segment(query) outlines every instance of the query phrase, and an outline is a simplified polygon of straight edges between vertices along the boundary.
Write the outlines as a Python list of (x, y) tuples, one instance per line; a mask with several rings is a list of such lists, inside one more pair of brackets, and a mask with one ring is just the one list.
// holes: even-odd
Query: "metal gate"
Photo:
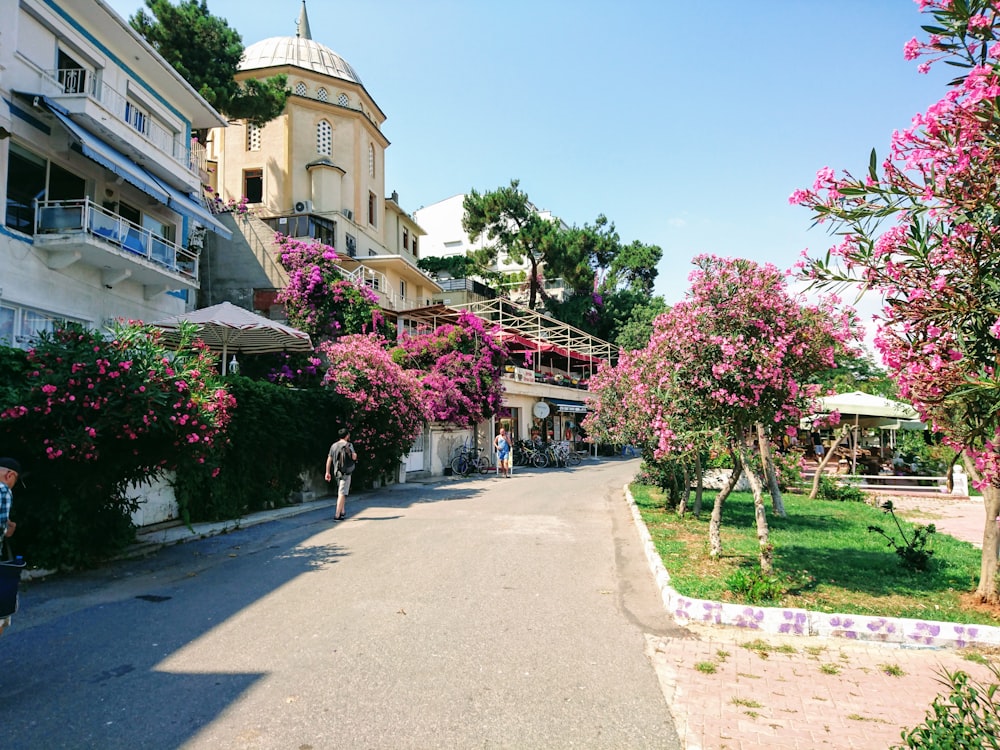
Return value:
[(425, 468), (424, 462), (425, 452), (425, 426), (422, 425), (419, 433), (412, 444), (411, 449), (406, 459), (406, 472), (412, 472), (423, 471)]

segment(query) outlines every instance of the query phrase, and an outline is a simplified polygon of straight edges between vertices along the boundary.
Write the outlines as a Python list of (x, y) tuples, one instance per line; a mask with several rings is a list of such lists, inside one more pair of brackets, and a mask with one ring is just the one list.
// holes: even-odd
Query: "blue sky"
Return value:
[[(912, 0), (766, 0), (709, 4), (671, 0), (552, 0), (489, 2), (482, 0), (375, 0), (359, 3), (313, 1), (307, 5), (312, 36), (349, 61), (388, 118), (382, 130), (392, 143), (386, 156), (386, 192), (398, 190), (402, 207), (410, 211), (472, 188), (488, 191), (518, 178), (534, 204), (581, 226), (603, 213), (615, 223), (623, 242), (637, 240), (663, 248), (656, 291), (672, 303), (684, 296), (691, 259), (700, 253), (745, 257), (789, 268), (805, 247), (818, 254), (833, 243), (822, 228), (810, 229), (809, 212), (786, 203), (793, 189), (810, 185), (821, 166), (862, 171), (873, 147), (883, 156), (893, 133), (943, 94), (947, 70), (918, 75), (915, 63), (903, 60), (903, 46), (927, 21)], [(270, 36), (294, 34), (301, 1), (208, 0), (209, 11), (228, 20), (248, 45)], [(112, 7), (127, 18), (142, 5), (135, 0), (109, 0)]]

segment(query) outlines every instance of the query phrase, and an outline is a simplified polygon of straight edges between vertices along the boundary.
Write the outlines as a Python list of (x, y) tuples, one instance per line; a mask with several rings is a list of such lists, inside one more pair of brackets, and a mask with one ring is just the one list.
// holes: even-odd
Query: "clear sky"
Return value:
[[(498, 188), (516, 177), (534, 204), (580, 226), (603, 213), (614, 222), (624, 243), (636, 240), (663, 248), (656, 291), (672, 303), (684, 296), (691, 257), (704, 252), (790, 267), (804, 248), (823, 253), (832, 242), (822, 227), (810, 229), (809, 212), (786, 202), (793, 189), (811, 185), (819, 167), (863, 171), (872, 147), (884, 156), (892, 134), (944, 93), (947, 69), (921, 76), (903, 56), (903, 46), (927, 21), (912, 0), (769, 0), (707, 3), (675, 0), (503, 0), (370, 0), (354, 2), (312, 0), (307, 6), (312, 36), (348, 60), (387, 117), (386, 192), (397, 191), (407, 212), (459, 193)], [(302, 0), (208, 0), (209, 10), (238, 30), (246, 46), (267, 37), (293, 35)], [(126, 18), (142, 6), (138, 0), (108, 0)]]

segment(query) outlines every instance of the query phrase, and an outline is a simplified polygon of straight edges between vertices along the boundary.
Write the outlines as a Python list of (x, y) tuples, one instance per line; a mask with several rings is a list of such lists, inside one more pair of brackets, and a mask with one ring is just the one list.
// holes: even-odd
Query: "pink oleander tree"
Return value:
[[(700, 431), (713, 430), (719, 432), (747, 475), (754, 497), (761, 570), (771, 572), (773, 565), (761, 478), (749, 452), (757, 423), (773, 428), (793, 428), (812, 405), (816, 388), (806, 385), (815, 373), (832, 366), (835, 345), (858, 335), (851, 310), (837, 311), (834, 298), (811, 306), (787, 292), (784, 274), (772, 265), (759, 265), (751, 261), (703, 255), (695, 259), (687, 296), (654, 321), (654, 331), (645, 350), (625, 358), (617, 388), (624, 393), (629, 384), (635, 393), (626, 397), (625, 407), (636, 413), (623, 418), (625, 434), (631, 433), (658, 459), (694, 450)], [(714, 552), (718, 555), (723, 492), (716, 499), (710, 531)]]
[(443, 324), (432, 331), (402, 335), (392, 356), (400, 365), (415, 372), (422, 383), (428, 419), (446, 422), (462, 427), (468, 427), (490, 418), (501, 409), (503, 390), (502, 369), (509, 353), (498, 336), (487, 328), (483, 319), (464, 311), (454, 324)]
[(24, 356), (23, 369), (11, 386), (0, 390), (0, 444), (6, 452), (17, 455), (33, 474), (31, 485), (18, 495), (25, 532), (19, 535), (40, 564), (65, 565), (86, 564), (112, 552), (132, 538), (130, 513), (138, 506), (131, 486), (154, 480), (183, 461), (204, 462), (215, 442), (223, 439), (235, 403), (215, 374), (213, 356), (203, 345), (194, 344), (195, 325), (182, 328), (182, 346), (171, 353), (161, 343), (162, 330), (137, 323), (115, 323), (110, 330), (112, 337), (73, 324), (45, 336)]
[(837, 174), (830, 168), (821, 169), (812, 188), (794, 191), (789, 202), (807, 206), (818, 223), (825, 223), (843, 239), (822, 258), (805, 257), (801, 265), (806, 276), (823, 286), (851, 285), (880, 295), (884, 302), (875, 343), (900, 391), (965, 459), (976, 486), (983, 492), (986, 513), (978, 597), (985, 602), (1000, 604), (1000, 580), (996, 577), (1000, 537), (996, 520), (1000, 514), (1000, 288), (1000, 80), (1000, 4), (986, 0), (919, 0), (920, 9), (932, 16), (926, 40), (911, 39), (903, 48), (906, 59), (921, 59), (920, 72), (941, 61), (959, 72), (941, 99), (915, 118), (908, 129), (894, 133), (889, 157), (880, 163), (873, 150), (865, 175)]
[(427, 416), (423, 389), (416, 373), (400, 367), (392, 358), (383, 339), (375, 334), (344, 336), (334, 341), (321, 342), (316, 349), (328, 365), (323, 382), (324, 386), (332, 389), (353, 404), (353, 410), (348, 427), (359, 456), (359, 463), (365, 462), (364, 472), (370, 476), (392, 472), (398, 467), (399, 461), (409, 451)]
[(339, 264), (340, 260), (334, 248), (314, 240), (306, 240), (276, 234), (279, 261), (288, 273), (288, 283), (278, 294), (277, 301), (284, 304), (290, 325), (309, 333), (316, 341), (348, 334), (378, 333), (384, 336), (391, 335), (391, 330), (383, 316), (376, 293), (367, 287), (345, 279)]

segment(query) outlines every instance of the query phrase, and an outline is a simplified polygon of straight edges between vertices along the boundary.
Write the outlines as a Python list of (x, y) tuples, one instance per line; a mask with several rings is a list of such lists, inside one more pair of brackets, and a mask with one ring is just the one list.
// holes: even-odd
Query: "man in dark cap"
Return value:
[[(7, 457), (0, 457), (0, 529), (3, 533), (0, 537), (0, 548), (4, 538), (9, 537), (14, 533), (16, 524), (9, 520), (9, 516), (13, 499), (12, 490), (21, 474), (21, 467), (19, 462), (15, 459)], [(10, 616), (0, 617), (0, 635), (10, 623)]]
[(13, 498), (12, 491), (21, 473), (20, 463), (15, 459), (3, 456), (0, 460), (0, 531), (3, 537), (10, 537), (14, 532), (16, 524), (9, 520), (9, 516)]

